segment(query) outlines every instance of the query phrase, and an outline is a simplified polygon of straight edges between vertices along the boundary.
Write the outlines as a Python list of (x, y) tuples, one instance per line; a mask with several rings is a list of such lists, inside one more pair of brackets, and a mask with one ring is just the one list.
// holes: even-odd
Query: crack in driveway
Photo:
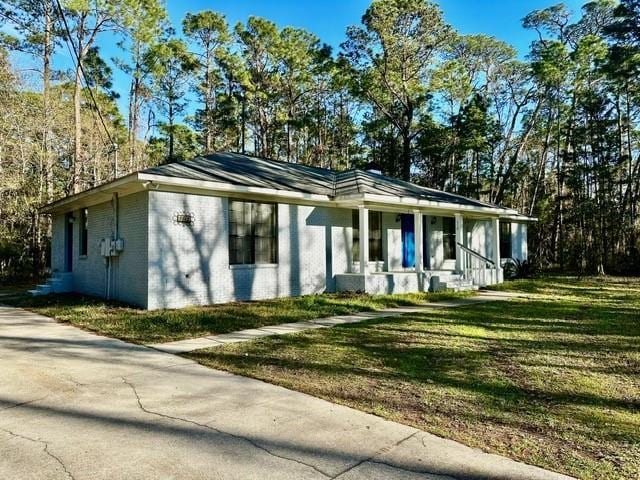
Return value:
[(66, 474), (71, 480), (75, 480), (73, 475), (67, 468), (64, 462), (56, 455), (52, 453), (49, 449), (49, 443), (46, 441), (40, 439), (36, 439), (20, 434), (14, 432), (10, 430), (0, 427), (0, 430), (5, 432), (14, 437), (19, 438), (43, 445), (43, 450), (46, 454), (57, 462), (62, 468)]
[(331, 480), (335, 480), (353, 470), (366, 463), (370, 463), (387, 466), (391, 468), (411, 473), (435, 476), (444, 480), (457, 480), (453, 477), (425, 470), (410, 469), (389, 463), (382, 460), (374, 459), (380, 455), (388, 453), (392, 451), (403, 443), (409, 440), (421, 432), (419, 431), (415, 431), (410, 435), (398, 441), (393, 444), (380, 449), (370, 456), (361, 460), (355, 464), (335, 475)]
[(35, 403), (45, 399), (49, 397), (50, 396), (49, 394), (35, 399), (17, 403), (1, 408), (0, 407), (0, 412), (1, 412), (12, 409)]
[(213, 431), (219, 434), (227, 436), (244, 441), (257, 448), (274, 457), (299, 464), (312, 469), (323, 476), (329, 479), (335, 478), (329, 474), (312, 464), (293, 458), (278, 454), (258, 443), (252, 439), (244, 436), (221, 430), (210, 425), (201, 423), (185, 418), (170, 415), (147, 409), (142, 403), (140, 396), (135, 386), (124, 377), (121, 377), (123, 382), (131, 388), (136, 398), (139, 408), (145, 413), (167, 419), (184, 422)]

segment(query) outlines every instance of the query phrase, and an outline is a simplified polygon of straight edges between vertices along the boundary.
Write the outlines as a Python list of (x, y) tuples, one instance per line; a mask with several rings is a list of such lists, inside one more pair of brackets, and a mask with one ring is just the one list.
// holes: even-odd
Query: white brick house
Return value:
[(481, 286), (502, 281), (502, 257), (527, 259), (527, 222), (533, 220), (508, 209), (359, 170), (338, 172), (226, 152), (144, 170), (44, 206), (41, 213), (50, 214), (53, 221), (51, 290), (73, 291), (114, 299), (151, 309), (351, 290), (375, 293), (416, 291), (437, 288), (443, 283)]

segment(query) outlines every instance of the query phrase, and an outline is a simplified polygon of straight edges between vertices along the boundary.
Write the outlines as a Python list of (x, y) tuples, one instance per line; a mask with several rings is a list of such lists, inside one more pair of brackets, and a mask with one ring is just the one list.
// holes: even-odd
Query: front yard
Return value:
[(587, 279), (550, 278), (505, 284), (500, 288), (533, 294), (532, 298), (434, 311), (319, 330), (192, 352), (187, 356), (203, 364), (271, 382), (382, 416), (476, 447), (567, 474), (589, 479), (640, 479), (640, 280), (591, 278)]
[[(531, 298), (515, 298), (508, 302), (496, 302), (369, 321), (196, 351), (186, 355), (202, 364), (274, 383), (366, 411), (489, 451), (585, 479), (640, 479), (640, 279), (554, 277), (506, 283), (500, 289), (529, 293)], [(136, 343), (164, 342), (264, 326), (447, 299), (458, 294), (374, 295), (323, 295), (150, 312), (79, 295), (59, 295), (31, 298), (14, 289), (0, 289), (0, 302), (20, 306), (94, 332)]]
[(240, 330), (338, 315), (344, 315), (399, 306), (418, 305), (425, 302), (443, 300), (462, 295), (454, 293), (390, 295), (371, 296), (354, 294), (318, 295), (251, 302), (241, 302), (218, 305), (168, 310), (147, 311), (91, 297), (72, 294), (64, 294), (35, 297), (23, 294), (26, 288), (0, 287), (0, 302), (24, 308), (99, 334), (117, 338), (134, 343), (151, 344), (231, 332)]

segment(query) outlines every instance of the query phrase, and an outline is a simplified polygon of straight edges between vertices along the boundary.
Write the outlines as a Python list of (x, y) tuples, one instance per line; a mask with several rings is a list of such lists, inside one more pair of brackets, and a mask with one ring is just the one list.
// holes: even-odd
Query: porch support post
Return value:
[(369, 217), (367, 208), (363, 206), (359, 206), (359, 264), (360, 274), (368, 274), (369, 249), (369, 227), (368, 223)]
[(492, 219), (493, 254), (493, 258), (492, 259), (495, 265), (496, 278), (496, 282), (499, 283), (503, 281), (503, 277), (501, 265), (500, 250), (500, 222), (498, 217)]
[(461, 272), (465, 269), (463, 256), (463, 252), (458, 243), (464, 243), (464, 224), (462, 214), (456, 213), (455, 216), (455, 230), (456, 252), (456, 271)]
[(423, 217), (422, 212), (418, 211), (414, 211), (414, 231), (415, 253), (415, 268), (416, 272), (421, 273), (423, 270), (423, 230), (422, 221)]

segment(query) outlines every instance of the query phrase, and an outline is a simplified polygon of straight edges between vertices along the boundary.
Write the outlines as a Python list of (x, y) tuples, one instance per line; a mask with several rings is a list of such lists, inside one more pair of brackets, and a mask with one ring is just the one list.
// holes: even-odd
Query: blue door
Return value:
[(401, 219), (402, 252), (402, 266), (405, 268), (410, 268), (415, 267), (415, 243), (414, 220), (414, 214), (402, 214)]

